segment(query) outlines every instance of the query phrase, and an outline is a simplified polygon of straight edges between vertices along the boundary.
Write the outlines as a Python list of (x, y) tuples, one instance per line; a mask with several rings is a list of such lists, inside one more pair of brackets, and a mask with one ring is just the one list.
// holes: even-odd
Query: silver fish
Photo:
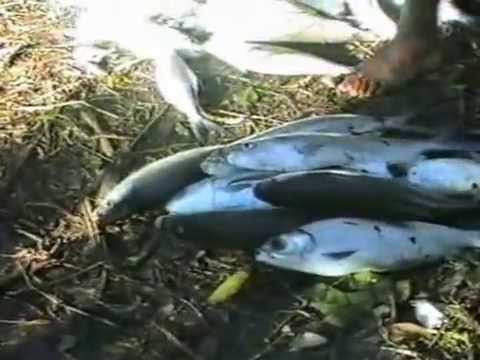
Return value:
[[(232, 144), (242, 143), (249, 140), (265, 138), (286, 134), (291, 134), (301, 132), (310, 133), (320, 133), (327, 136), (345, 136), (350, 135), (354, 136), (368, 134), (380, 134), (384, 129), (384, 122), (386, 121), (396, 127), (401, 126), (410, 115), (401, 115), (382, 118), (368, 115), (346, 113), (344, 114), (337, 114), (317, 116), (313, 116), (288, 122), (278, 126), (232, 142)], [(225, 177), (239, 172), (237, 168), (224, 163), (224, 167), (218, 173)], [(217, 166), (221, 166), (219, 161)]]
[(343, 136), (326, 136), (321, 134), (303, 133), (281, 135), (236, 143), (215, 151), (201, 163), (201, 167), (207, 174), (220, 176), (226, 165), (253, 171), (267, 171), (290, 172), (332, 167), (343, 167), (351, 170), (364, 171), (375, 176), (391, 178), (392, 174), (391, 166), (411, 164), (421, 158), (424, 154), (434, 151), (449, 151), (453, 149), (461, 149), (465, 152), (470, 145), (472, 150), (480, 148), (480, 144), (472, 145), (460, 143), (450, 143), (431, 140), (412, 140), (376, 137), (367, 135), (359, 137)]
[(150, 210), (157, 207), (161, 207), (167, 201), (178, 192), (187, 186), (206, 177), (199, 167), (200, 162), (215, 149), (219, 148), (219, 146), (208, 146), (188, 150), (163, 158), (149, 164), (134, 172), (114, 187), (100, 203), (95, 213), (99, 220), (104, 223), (108, 223), (126, 217), (132, 213)]
[(373, 271), (380, 272), (400, 270), (438, 261), (443, 258), (456, 255), (467, 248), (480, 247), (480, 232), (465, 230), (423, 222), (410, 222), (388, 223), (380, 221), (355, 218), (336, 218), (315, 222), (301, 227), (294, 231), (273, 237), (258, 250), (255, 256), (257, 261), (281, 268), (325, 276), (341, 276), (361, 271)]
[(480, 192), (480, 162), (470, 159), (441, 158), (437, 159), (429, 159), (420, 161), (408, 170), (407, 177), (408, 181), (412, 183), (428, 189), (447, 194), (461, 194), (478, 195)]
[(169, 52), (165, 51), (159, 56), (155, 57), (155, 77), (157, 87), (164, 100), (172, 105), (179, 111), (186, 115), (194, 134), (198, 141), (202, 142), (208, 139), (209, 132), (215, 132), (219, 134), (225, 133), (224, 129), (210, 120), (208, 115), (204, 111), (200, 105), (198, 100), (199, 92), (199, 86), (198, 79), (190, 68), (175, 49), (174, 51)]
[(241, 173), (225, 178), (220, 178), (210, 177), (186, 187), (172, 198), (166, 205), (166, 209), (171, 213), (185, 215), (206, 212), (234, 210), (242, 210), (265, 209), (272, 208), (271, 205), (256, 198), (253, 192), (253, 186), (258, 182), (273, 174), (267, 173)]
[[(251, 140), (271, 137), (284, 134), (292, 134), (300, 132), (311, 133), (320, 133), (327, 136), (346, 136), (350, 135), (354, 136), (368, 134), (375, 134), (379, 135), (384, 130), (384, 118), (358, 114), (347, 114), (338, 114), (317, 116), (313, 116), (288, 122), (278, 126), (233, 142), (232, 144), (242, 143)], [(223, 163), (223, 167), (217, 170), (218, 175), (225, 176), (238, 172), (237, 168), (226, 163)], [(394, 116), (386, 118), (391, 123), (397, 125), (402, 124), (409, 115)], [(221, 167), (222, 162), (220, 158), (216, 166)]]

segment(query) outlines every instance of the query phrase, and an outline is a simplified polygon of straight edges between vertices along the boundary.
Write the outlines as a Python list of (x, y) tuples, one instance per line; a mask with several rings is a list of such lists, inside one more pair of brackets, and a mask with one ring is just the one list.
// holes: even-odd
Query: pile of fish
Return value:
[(253, 251), (257, 261), (282, 268), (327, 276), (339, 276), (361, 271), (393, 271), (433, 262), (459, 253), (463, 250), (480, 246), (480, 232), (460, 225), (475, 217), (480, 209), (478, 198), (480, 190), (480, 143), (466, 137), (438, 136), (444, 132), (440, 128), (415, 124), (411, 116), (376, 117), (356, 114), (338, 115), (306, 118), (224, 145), (207, 146), (181, 152), (149, 164), (127, 177), (102, 199), (96, 212), (99, 222), (109, 223), (142, 211), (163, 208), (170, 213), (155, 220), (156, 228), (203, 247), (217, 247)]

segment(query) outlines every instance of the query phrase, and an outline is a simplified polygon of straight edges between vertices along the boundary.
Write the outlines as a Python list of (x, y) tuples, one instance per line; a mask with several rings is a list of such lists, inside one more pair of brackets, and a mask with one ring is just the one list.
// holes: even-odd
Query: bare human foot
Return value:
[(439, 38), (425, 38), (419, 37), (394, 38), (390, 43), (379, 49), (373, 57), (361, 64), (358, 72), (347, 76), (337, 87), (338, 91), (352, 97), (365, 97), (374, 95), (381, 88), (390, 88), (400, 86), (422, 74), (433, 70), (439, 66), (443, 60), (443, 53)]

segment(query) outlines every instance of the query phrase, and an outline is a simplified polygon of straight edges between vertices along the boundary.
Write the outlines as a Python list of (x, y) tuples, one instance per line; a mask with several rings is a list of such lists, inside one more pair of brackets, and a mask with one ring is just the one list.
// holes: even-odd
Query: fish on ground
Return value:
[(480, 230), (466, 230), (423, 222), (388, 222), (355, 218), (335, 218), (314, 222), (300, 227), (293, 231), (272, 237), (256, 252), (255, 258), (259, 262), (286, 269), (325, 276), (341, 276), (362, 271), (387, 272), (412, 268), (419, 265), (437, 262), (444, 258), (457, 255), (466, 249), (480, 247)]
[(306, 133), (295, 133), (251, 140), (228, 145), (211, 153), (201, 164), (202, 169), (210, 175), (222, 176), (226, 168), (232, 167), (254, 171), (269, 171), (288, 172), (308, 170), (332, 167), (341, 167), (352, 170), (363, 171), (374, 176), (390, 178), (395, 175), (391, 171), (391, 166), (408, 166), (432, 151), (457, 151), (472, 152), (480, 149), (480, 143), (452, 142), (443, 141), (388, 138), (368, 135), (355, 137), (347, 136), (328, 136), (320, 134)]

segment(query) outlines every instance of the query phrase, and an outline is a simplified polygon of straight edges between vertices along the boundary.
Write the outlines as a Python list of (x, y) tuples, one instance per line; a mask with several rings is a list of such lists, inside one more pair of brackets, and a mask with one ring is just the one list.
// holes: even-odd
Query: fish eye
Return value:
[(255, 144), (250, 142), (247, 142), (242, 144), (243, 149), (248, 150), (253, 149), (255, 146)]
[(283, 251), (287, 249), (288, 247), (287, 241), (281, 238), (274, 238), (270, 243), (272, 250), (277, 251)]

